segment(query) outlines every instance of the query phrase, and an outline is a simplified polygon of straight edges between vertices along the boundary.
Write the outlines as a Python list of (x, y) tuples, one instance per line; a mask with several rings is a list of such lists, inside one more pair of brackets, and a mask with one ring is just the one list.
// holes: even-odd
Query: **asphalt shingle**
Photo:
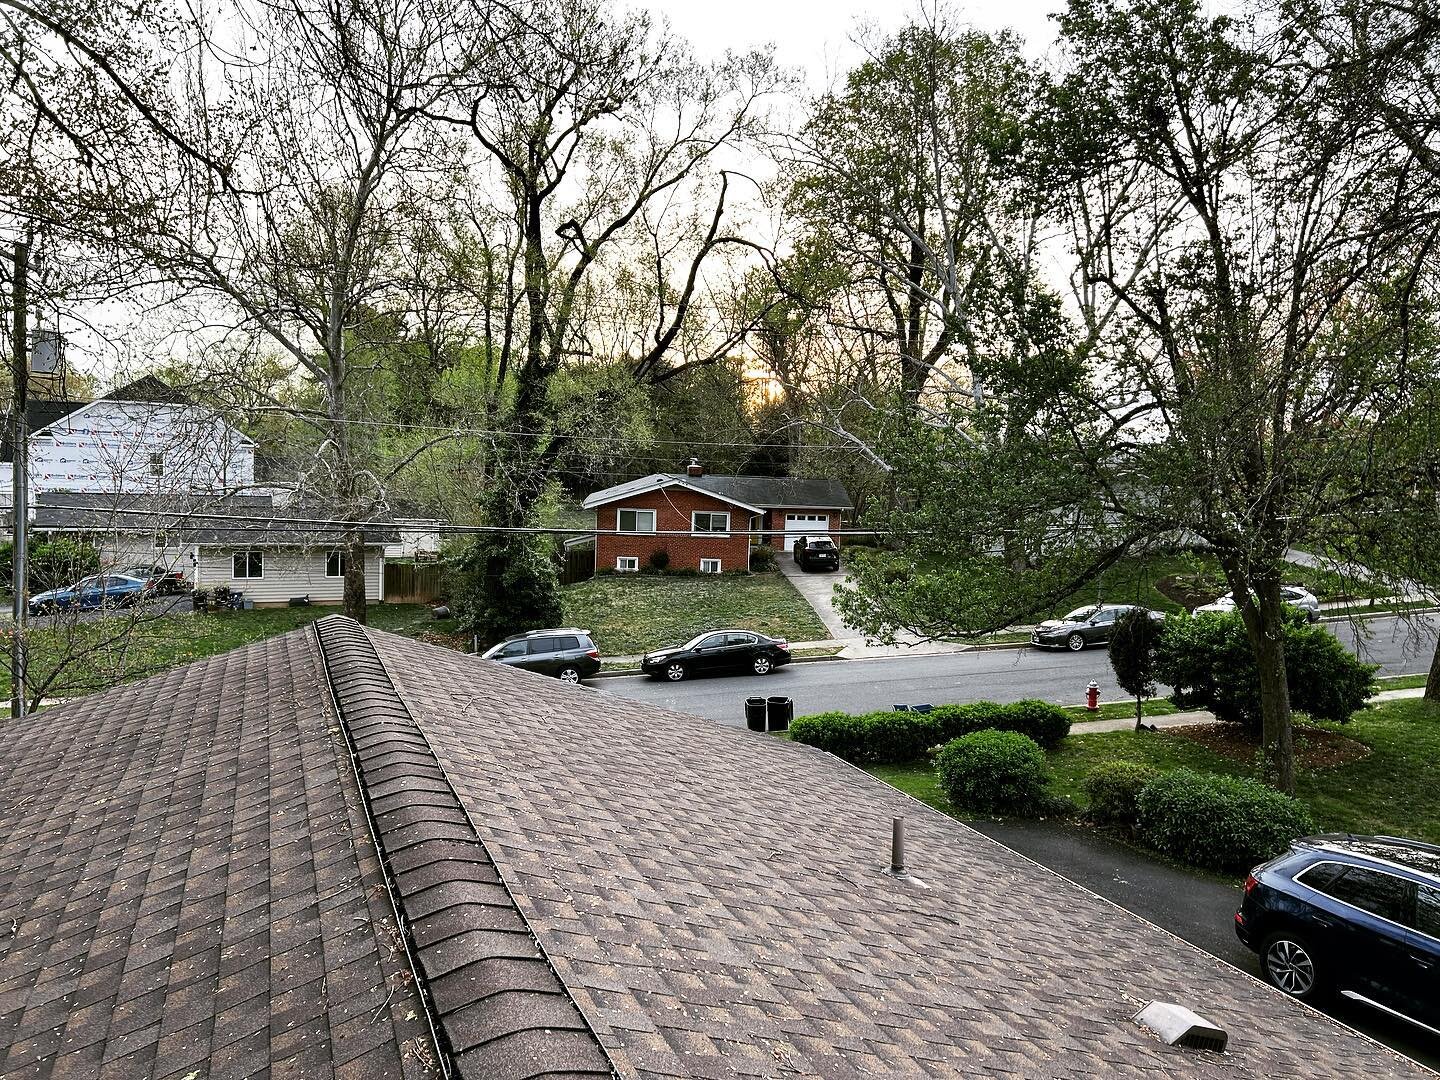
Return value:
[[(0, 726), (0, 972), (0, 1075), (22, 1077), (276, 1076), (420, 1078), (429, 1049), (410, 975), (394, 958), (389, 909), (344, 746), (326, 702), (318, 653), (309, 635), (298, 632)], [(348, 1066), (363, 1057), (363, 1074)]]

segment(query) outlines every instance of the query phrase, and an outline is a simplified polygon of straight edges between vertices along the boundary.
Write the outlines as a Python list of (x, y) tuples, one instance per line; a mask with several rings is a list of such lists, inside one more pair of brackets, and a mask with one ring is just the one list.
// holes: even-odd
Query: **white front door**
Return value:
[(797, 538), (802, 535), (827, 533), (829, 528), (829, 516), (822, 514), (794, 514), (786, 513), (785, 518), (785, 528), (784, 551), (792, 551)]

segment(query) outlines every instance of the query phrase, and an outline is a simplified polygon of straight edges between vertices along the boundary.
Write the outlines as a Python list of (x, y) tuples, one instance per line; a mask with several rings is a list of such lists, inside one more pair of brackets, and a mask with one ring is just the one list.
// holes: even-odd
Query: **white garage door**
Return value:
[(801, 514), (787, 514), (785, 516), (785, 532), (784, 551), (792, 551), (796, 537), (801, 535), (827, 533), (829, 526), (829, 515)]

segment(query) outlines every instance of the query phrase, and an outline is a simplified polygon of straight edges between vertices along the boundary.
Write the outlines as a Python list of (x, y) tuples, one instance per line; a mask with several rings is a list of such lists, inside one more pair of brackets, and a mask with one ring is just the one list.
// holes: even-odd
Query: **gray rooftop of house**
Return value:
[(594, 492), (585, 498), (584, 507), (590, 508), (648, 491), (678, 485), (709, 493), (723, 499), (759, 509), (851, 509), (853, 504), (843, 484), (837, 480), (826, 478), (777, 477), (710, 474), (694, 477), (683, 474), (657, 473)]
[[(276, 506), (270, 495), (243, 494), (213, 495), (146, 493), (104, 493), (53, 491), (34, 495), (34, 528), (38, 531), (106, 533), (147, 535), (164, 531), (176, 542), (222, 547), (330, 547), (343, 542), (346, 534), (344, 515), (330, 508), (313, 505)], [(373, 546), (399, 542), (400, 534), (393, 520), (376, 520), (364, 524), (365, 544)]]
[[(14, 930), (0, 937), (0, 1075), (87, 1077), (290, 1076), (328, 1080), (431, 1077), (440, 1055), (459, 1078), (584, 1078), (939, 1077), (1420, 1077), (1425, 1070), (832, 757), (808, 748), (562, 683), (332, 617), (305, 629), (0, 725), (0, 902)], [(1129, 1019), (1154, 998), (1182, 1000), (1230, 1032), (1225, 1054), (1168, 1048)], [(891, 816), (906, 817), (914, 882), (883, 875)]]

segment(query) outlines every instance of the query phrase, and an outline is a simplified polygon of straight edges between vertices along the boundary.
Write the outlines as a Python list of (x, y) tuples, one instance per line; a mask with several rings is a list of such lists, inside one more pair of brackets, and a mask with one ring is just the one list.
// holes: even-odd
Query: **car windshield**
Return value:
[(716, 640), (710, 643), (716, 645), (723, 643), (723, 635), (713, 631), (708, 631), (697, 636), (684, 644), (681, 648), (689, 650), (696, 648), (703, 642), (706, 642), (710, 637), (715, 636)]
[(817, 539), (812, 539), (807, 542), (808, 547), (819, 550), (833, 550), (835, 546), (832, 541), (827, 538), (819, 538)]
[(1087, 606), (1073, 611), (1064, 616), (1062, 621), (1069, 622), (1082, 622), (1087, 621), (1098, 609), (1094, 606)]

